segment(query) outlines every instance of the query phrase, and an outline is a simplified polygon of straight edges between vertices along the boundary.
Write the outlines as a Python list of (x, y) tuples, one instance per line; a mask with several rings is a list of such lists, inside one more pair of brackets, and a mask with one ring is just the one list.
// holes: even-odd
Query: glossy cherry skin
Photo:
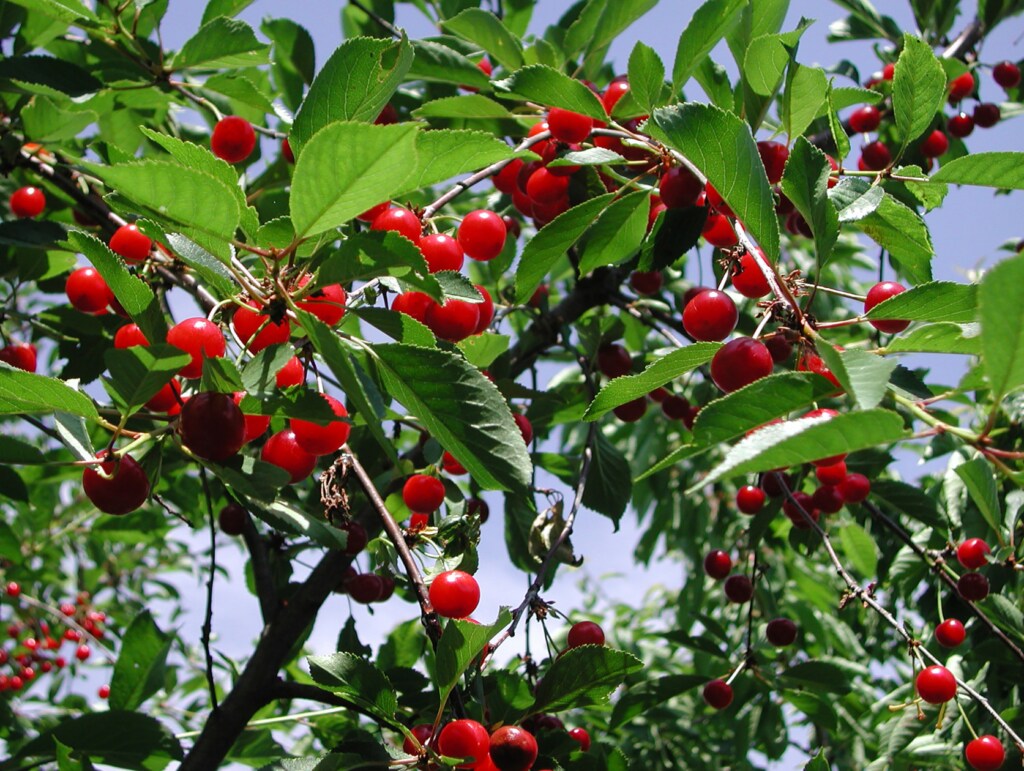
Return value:
[(391, 207), (382, 212), (372, 221), (371, 230), (384, 231), (393, 231), (398, 233), (416, 244), (420, 241), (422, 230), (422, 223), (418, 217), (409, 210), (399, 207)]
[[(243, 414), (245, 428), (244, 443), (248, 443), (260, 436), (267, 430), (271, 421), (271, 416)], [(246, 396), (245, 392), (237, 392), (232, 396), (235, 403), (240, 406), (240, 402)]]
[[(731, 277), (731, 281), (735, 289), (746, 297), (756, 299), (766, 296), (771, 292), (771, 288), (760, 268), (755, 257), (749, 253), (744, 253), (741, 257), (738, 264), (734, 267)], [(766, 259), (762, 253), (762, 259)]]
[(683, 313), (683, 325), (685, 330), (696, 341), (720, 341), (725, 339), (734, 329), (738, 320), (738, 311), (734, 302), (728, 294), (717, 290), (708, 290), (694, 297), (685, 307)]
[(479, 323), (479, 304), (455, 299), (447, 298), (442, 306), (432, 301), (426, 310), (424, 322), (437, 337), (453, 342), (457, 342), (474, 334)]
[(518, 186), (518, 176), (524, 165), (523, 161), (517, 158), (510, 161), (492, 177), (492, 181), (496, 189), (506, 194), (511, 195)]
[(797, 371), (808, 371), (822, 376), (828, 379), (837, 388), (841, 388), (841, 384), (833, 372), (827, 367), (822, 358), (812, 351), (807, 351), (798, 359), (797, 366)]
[(473, 334), (481, 334), (489, 328), (494, 318), (494, 314), (495, 310), (493, 300), (487, 289), (481, 285), (475, 283), (475, 287), (483, 298), (481, 303), (477, 303), (478, 315), (478, 321)]
[(525, 444), (529, 445), (533, 440), (533, 430), (532, 425), (528, 418), (524, 414), (513, 411), (512, 416), (514, 421), (519, 429)]
[(645, 295), (652, 295), (657, 293), (661, 290), (663, 283), (663, 277), (661, 271), (651, 271), (647, 272), (633, 271), (630, 277), (630, 285), (638, 294)]
[(603, 344), (598, 350), (597, 359), (598, 369), (606, 376), (610, 378), (620, 377), (631, 372), (633, 363), (628, 350), (620, 344)]
[(945, 134), (940, 129), (936, 129), (927, 135), (921, 144), (920, 148), (922, 155), (928, 158), (936, 158), (945, 154), (949, 147), (949, 141)]
[(595, 122), (588, 116), (558, 108), (551, 108), (546, 119), (553, 138), (561, 142), (569, 144), (580, 143), (588, 138)]
[(722, 391), (729, 393), (750, 384), (761, 378), (771, 374), (774, 363), (768, 349), (760, 341), (747, 337), (739, 337), (727, 343), (715, 353), (711, 363), (711, 373), (713, 381)]
[(420, 238), (420, 249), (426, 261), (430, 273), (435, 273), (446, 270), (455, 271), (460, 271), (464, 263), (464, 252), (458, 241), (450, 236), (442, 234), (432, 234)]
[(429, 513), (438, 509), (444, 503), (445, 491), (444, 485), (440, 479), (424, 474), (415, 474), (407, 479), (403, 487), (402, 494), (405, 505), (412, 511)]
[(1010, 89), (1016, 87), (1021, 82), (1021, 71), (1018, 65), (1010, 61), (1002, 61), (993, 66), (993, 77), (997, 84), (1006, 89)]
[(345, 583), (346, 590), (353, 601), (362, 604), (369, 604), (380, 600), (384, 591), (384, 583), (380, 575), (372, 573), (358, 574), (348, 579)]
[(526, 193), (532, 201), (542, 204), (552, 204), (558, 201), (567, 194), (569, 183), (569, 177), (553, 174), (545, 168), (541, 167), (534, 171), (527, 180)]
[(661, 200), (665, 207), (673, 209), (686, 208), (694, 206), (704, 189), (704, 186), (688, 167), (676, 166), (671, 168), (662, 175), (659, 181), (659, 193)]
[(816, 465), (815, 470), (815, 474), (818, 481), (825, 485), (831, 485), (836, 486), (841, 485), (846, 478), (847, 474), (847, 468), (844, 461), (839, 461), (835, 463), (823, 465)]
[(891, 153), (886, 145), (880, 141), (876, 141), (863, 145), (861, 158), (866, 170), (880, 171), (888, 167), (892, 160)]
[(281, 143), (281, 153), (288, 164), (295, 164), (295, 157), (288, 138), (284, 138)]
[[(108, 461), (98, 464), (102, 474), (93, 466), (86, 467), (83, 472), (82, 484), (84, 492), (97, 509), (107, 514), (122, 515), (136, 510), (144, 504), (149, 494), (150, 484), (144, 469), (128, 454), (121, 456), (120, 461)], [(105, 450), (97, 454), (97, 458), (103, 458), (106, 454)]]
[(535, 737), (525, 729), (517, 726), (507, 725), (498, 729), (491, 735), (489, 748), (491, 761), (501, 771), (529, 771), (538, 757), (538, 747)]
[(294, 431), (289, 428), (272, 435), (266, 442), (262, 448), (261, 457), (263, 461), (276, 465), (285, 470), (290, 476), (289, 484), (296, 484), (309, 476), (316, 466), (317, 456), (306, 451), (297, 442)]
[(955, 103), (967, 97), (973, 92), (975, 85), (975, 78), (971, 72), (967, 72), (952, 80), (949, 85), (949, 99), (950, 103)]
[(569, 736), (580, 744), (580, 749), (584, 752), (588, 752), (591, 745), (591, 739), (589, 733), (584, 729), (579, 726), (568, 731)]
[(934, 635), (937, 642), (942, 646), (948, 648), (955, 648), (962, 644), (966, 636), (966, 632), (963, 623), (954, 618), (949, 618), (938, 625), (935, 629)]
[(338, 528), (346, 533), (347, 540), (344, 552), (346, 555), (355, 556), (364, 550), (368, 542), (368, 534), (363, 525), (356, 521), (352, 521), (341, 524)]
[(474, 260), (483, 261), (490, 261), (500, 254), (506, 241), (507, 231), (504, 221), (501, 216), (492, 211), (486, 210), (477, 210), (465, 215), (457, 231), (457, 241), (467, 255)]
[(569, 648), (574, 648), (586, 645), (604, 645), (605, 641), (605, 635), (601, 626), (593, 622), (587, 621), (582, 621), (575, 624), (570, 628), (567, 638), (567, 643)]
[(302, 384), (305, 379), (305, 370), (303, 364), (297, 357), (292, 356), (275, 376), (275, 384), (277, 388), (281, 389)]
[(408, 737), (403, 741), (403, 750), (410, 755), (418, 755), (422, 748), (432, 736), (432, 726), (428, 724), (419, 724), (411, 729), (411, 732), (416, 741)]
[(957, 689), (956, 681), (952, 673), (943, 666), (936, 665), (927, 667), (918, 673), (915, 684), (919, 696), (925, 701), (931, 704), (939, 704), (947, 702), (955, 697)]
[(243, 118), (236, 116), (226, 116), (216, 123), (211, 136), (211, 149), (214, 155), (232, 164), (241, 162), (248, 158), (255, 148), (257, 139), (254, 129), (251, 123)]
[(729, 706), (733, 699), (733, 689), (725, 681), (718, 679), (707, 683), (704, 688), (702, 694), (703, 698), (708, 705), (717, 710), (722, 710)]
[(391, 305), (391, 310), (406, 314), (420, 322), (425, 324), (426, 312), (428, 307), (434, 302), (430, 296), (424, 293), (415, 291), (408, 291), (396, 296)]
[(623, 96), (631, 89), (628, 80), (625, 76), (621, 76), (611, 82), (602, 96), (602, 102), (607, 113), (611, 115), (614, 107)]
[(149, 255), (153, 243), (151, 239), (141, 232), (135, 224), (127, 224), (122, 226), (111, 236), (109, 244), (111, 250), (129, 263), (142, 263)]
[(123, 349), (135, 346), (148, 346), (149, 342), (139, 327), (133, 323), (128, 323), (119, 328), (115, 333), (114, 338), (114, 346), (118, 349)]
[(769, 622), (766, 627), (766, 638), (770, 644), (776, 647), (785, 647), (791, 645), (795, 640), (797, 635), (798, 629), (795, 623), (791, 620), (787, 618), (776, 618)]
[(640, 397), (613, 408), (613, 413), (618, 419), (624, 422), (635, 422), (640, 420), (646, 412), (647, 406), (646, 398)]
[(977, 570), (987, 564), (987, 555), (990, 554), (991, 550), (987, 543), (981, 538), (972, 538), (964, 541), (957, 547), (957, 556), (958, 560), (962, 566), (969, 570)]
[(277, 321), (273, 321), (263, 308), (251, 302), (237, 307), (232, 317), (232, 326), (239, 338), (244, 342), (251, 353), (257, 353), (274, 344), (281, 344), (287, 342), (291, 335), (291, 324), (287, 318)]
[(1005, 750), (1000, 740), (992, 735), (983, 735), (969, 742), (965, 749), (965, 756), (968, 763), (976, 771), (995, 771), (1003, 766), (1005, 759)]
[[(346, 308), (347, 294), (344, 288), (336, 283), (316, 289), (296, 304), (302, 310), (310, 313), (329, 326), (336, 326), (344, 316)], [(304, 281), (300, 283), (304, 285), (309, 282)]]
[(249, 519), (249, 515), (245, 508), (235, 502), (231, 502), (221, 509), (218, 516), (218, 525), (221, 531), (227, 535), (234, 536), (238, 536), (242, 534), (245, 528), (246, 523)]
[(974, 572), (969, 572), (962, 575), (957, 582), (957, 588), (962, 598), (968, 601), (975, 602), (981, 601), (987, 597), (990, 591), (988, 579), (980, 573)]
[(482, 767), (489, 755), (490, 737), (485, 727), (476, 721), (469, 719), (461, 719), (450, 722), (442, 728), (437, 741), (437, 749), (443, 755), (458, 758), (473, 758), (470, 762), (459, 764), (456, 768), (466, 769)]
[(11, 196), (9, 202), (10, 210), (15, 217), (20, 219), (35, 218), (45, 209), (46, 201), (44, 192), (39, 188), (28, 186), (17, 189)]
[(785, 167), (789, 157), (789, 150), (783, 143), (772, 141), (757, 142), (757, 148), (770, 183), (774, 185), (780, 181), (783, 175)]
[(111, 290), (99, 272), (94, 267), (80, 267), (73, 271), (68, 277), (65, 287), (66, 294), (72, 306), (81, 312), (94, 314), (105, 310), (113, 298)]
[(823, 485), (813, 492), (812, 499), (812, 506), (821, 512), (826, 514), (837, 513), (844, 505), (845, 499), (841, 491), (837, 486), (829, 485)]
[(864, 133), (874, 131), (880, 125), (881, 119), (881, 114), (878, 108), (873, 105), (866, 105), (852, 112), (849, 118), (849, 124), (854, 133)]
[(702, 230), (702, 235), (709, 244), (721, 248), (735, 247), (739, 241), (727, 215), (717, 212), (710, 212)]
[(748, 576), (740, 574), (730, 576), (725, 580), (724, 589), (727, 599), (731, 602), (739, 604), (749, 602), (753, 596), (753, 584)]
[(713, 550), (707, 554), (704, 560), (704, 570), (710, 577), (716, 580), (722, 580), (728, 576), (732, 567), (732, 561), (730, 556), (725, 551), (719, 550)]
[(989, 128), (997, 124), (1001, 118), (1001, 112), (999, 106), (993, 103), (981, 103), (976, 105), (973, 114), (974, 123), (981, 128)]
[(442, 467), (445, 472), (452, 475), (463, 475), (469, 472), (449, 451), (444, 451), (442, 458)]
[(373, 223), (377, 216), (391, 208), (391, 201), (385, 201), (367, 210), (356, 217), (359, 220), (368, 223)]
[(444, 572), (436, 576), (430, 585), (429, 592), (430, 601), (436, 613), (442, 617), (451, 618), (464, 618), (470, 615), (478, 606), (480, 598), (480, 590), (476, 579), (471, 575), (459, 570), (453, 570)]
[(974, 121), (973, 117), (963, 112), (961, 112), (949, 118), (947, 125), (947, 130), (950, 135), (959, 138), (964, 138), (968, 136), (973, 132), (974, 126)]
[(244, 443), (245, 429), (243, 414), (230, 395), (218, 393), (201, 393), (190, 397), (181, 410), (179, 429), (184, 445), (200, 458), (221, 462), (236, 454)]
[(740, 488), (737, 493), (737, 507), (743, 514), (753, 515), (760, 511), (764, 506), (766, 499), (766, 494), (763, 489), (751, 485), (747, 485)]
[(296, 441), (300, 448), (313, 455), (325, 455), (333, 453), (340, 449), (346, 442), (350, 434), (351, 425), (343, 419), (348, 418), (348, 412), (343, 403), (328, 394), (321, 394), (331, 408), (335, 416), (341, 419), (332, 421), (325, 425), (321, 425), (315, 422), (298, 419), (291, 419), (290, 425)]
[(187, 378), (201, 377), (204, 358), (218, 358), (224, 356), (226, 345), (223, 334), (216, 324), (202, 316), (185, 320), (174, 325), (167, 333), (167, 343), (182, 350), (191, 356), (191, 362), (179, 371), (179, 376)]
[(0, 350), (0, 361), (4, 362), (15, 368), (31, 373), (35, 373), (37, 369), (37, 350), (34, 345), (27, 343), (19, 343), (13, 342)]

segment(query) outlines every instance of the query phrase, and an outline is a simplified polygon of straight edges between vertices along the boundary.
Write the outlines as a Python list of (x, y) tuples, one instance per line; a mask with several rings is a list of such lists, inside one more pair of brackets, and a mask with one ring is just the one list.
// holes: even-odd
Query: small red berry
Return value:
[(776, 647), (785, 647), (792, 644), (795, 640), (797, 635), (798, 629), (795, 623), (791, 620), (787, 618), (776, 618), (768, 623), (766, 629), (766, 638), (770, 644)]
[(492, 211), (486, 210), (477, 210), (465, 215), (457, 231), (457, 239), (460, 246), (470, 258), (480, 261), (490, 261), (500, 254), (506, 241), (507, 231), (505, 224), (501, 216)]
[(408, 737), (404, 740), (403, 749), (408, 755), (417, 755), (425, 745), (432, 735), (433, 731), (432, 726), (428, 724), (419, 724), (411, 729), (412, 736), (416, 739)]
[(7, 363), (12, 367), (31, 373), (37, 372), (37, 350), (33, 344), (12, 342), (0, 350), (0, 361)]
[(548, 114), (547, 121), (552, 137), (561, 142), (568, 144), (580, 143), (588, 138), (595, 122), (588, 116), (558, 108), (551, 108)]
[(246, 522), (249, 518), (248, 512), (242, 506), (235, 502), (231, 502), (221, 509), (218, 516), (218, 524), (221, 531), (227, 535), (232, 536), (240, 536), (244, 531)]
[(974, 126), (974, 121), (972, 117), (964, 112), (961, 112), (949, 118), (947, 125), (947, 130), (953, 136), (959, 138), (964, 138), (968, 136), (973, 132)]
[(790, 153), (788, 148), (783, 143), (772, 141), (757, 142), (757, 149), (765, 169), (770, 184), (775, 185), (781, 180)]
[(876, 141), (863, 145), (861, 159), (865, 167), (865, 170), (880, 171), (888, 167), (892, 160), (891, 153), (886, 145), (880, 141)]
[(309, 476), (316, 466), (317, 456), (306, 451), (298, 443), (293, 429), (289, 428), (272, 435), (263, 446), (261, 453), (262, 460), (282, 468), (290, 475), (289, 484), (296, 484)]
[(398, 295), (391, 304), (391, 310), (405, 314), (424, 324), (427, 309), (434, 301), (425, 293), (414, 291), (409, 291)]
[(721, 248), (727, 248), (737, 246), (738, 240), (735, 231), (728, 218), (725, 214), (717, 212), (710, 212), (702, 229), (702, 235), (709, 244)]
[(630, 277), (630, 285), (638, 294), (645, 295), (651, 295), (655, 294), (661, 290), (663, 282), (663, 277), (661, 271), (651, 271), (647, 272), (633, 271)]
[[(491, 735), (489, 746), (491, 763), (500, 771), (529, 771), (538, 757), (538, 746), (535, 737), (525, 729), (517, 726), (507, 725), (498, 729)], [(486, 765), (478, 766), (482, 771), (486, 770)]]
[(72, 306), (83, 313), (95, 314), (104, 311), (113, 299), (113, 295), (102, 275), (94, 267), (79, 267), (69, 275), (65, 287), (66, 294)]
[(297, 357), (293, 356), (286, 363), (275, 375), (275, 384), (278, 389), (281, 389), (302, 384), (305, 379), (305, 370), (303, 364)]
[(200, 458), (219, 462), (223, 462), (238, 452), (244, 443), (245, 427), (243, 415), (230, 394), (208, 393), (198, 393), (187, 400), (181, 411), (179, 429), (183, 444)]
[(287, 342), (291, 335), (291, 323), (286, 317), (277, 321), (272, 320), (266, 309), (251, 301), (237, 307), (232, 317), (232, 326), (240, 339), (244, 342), (251, 353), (257, 353), (274, 344), (282, 344)]
[(925, 137), (920, 147), (922, 155), (928, 158), (937, 158), (946, 153), (949, 147), (949, 140), (941, 129), (935, 129)]
[(459, 719), (449, 723), (442, 728), (437, 741), (437, 749), (442, 754), (450, 757), (466, 759), (473, 758), (470, 762), (461, 764), (455, 767), (460, 769), (473, 768), (481, 768), (489, 756), (490, 736), (482, 724), (470, 719)]
[(12, 214), (17, 218), (35, 218), (45, 209), (46, 201), (44, 192), (39, 188), (28, 186), (17, 189), (10, 197), (9, 204)]
[(613, 413), (618, 419), (624, 422), (635, 422), (640, 420), (646, 412), (647, 406), (647, 401), (642, 397), (638, 398), (613, 408)]
[[(243, 414), (245, 427), (244, 443), (248, 443), (260, 436), (266, 431), (270, 424), (271, 420), (270, 416)], [(235, 392), (232, 399), (240, 406), (240, 403), (245, 396), (245, 392)]]
[(771, 374), (774, 364), (770, 353), (763, 343), (748, 337), (739, 337), (727, 343), (715, 353), (711, 363), (711, 376), (716, 385), (723, 391), (728, 393), (739, 389)]
[(211, 149), (214, 155), (232, 164), (241, 162), (248, 158), (255, 148), (257, 140), (255, 132), (251, 123), (243, 118), (236, 116), (227, 116), (218, 121), (213, 130), (211, 137)]
[(109, 244), (111, 250), (130, 263), (142, 263), (149, 255), (153, 243), (151, 239), (141, 232), (135, 224), (127, 224), (122, 226), (111, 236)]
[(357, 216), (356, 219), (368, 223), (373, 223), (377, 216), (386, 211), (391, 207), (391, 202), (388, 200), (374, 206)]
[(975, 80), (972, 72), (967, 72), (954, 79), (949, 84), (949, 100), (951, 104), (957, 102), (967, 97), (973, 92), (975, 85)]
[(422, 224), (419, 218), (409, 210), (399, 207), (394, 207), (383, 210), (373, 221), (370, 230), (381, 231), (393, 231), (398, 233), (416, 244), (420, 241), (422, 230)]
[(628, 350), (620, 344), (611, 343), (600, 346), (597, 355), (597, 367), (606, 377), (615, 378), (629, 374), (632, 370), (633, 362)]
[(21, 586), (16, 582), (12, 581), (8, 582), (5, 588), (5, 592), (8, 597), (15, 598), (19, 597), (21, 593)]
[(290, 426), (299, 447), (306, 452), (313, 455), (325, 455), (333, 453), (340, 449), (348, 439), (351, 429), (350, 424), (344, 419), (348, 417), (347, 409), (338, 399), (326, 394), (321, 394), (338, 420), (333, 420), (323, 425), (315, 422), (298, 419), (291, 419)]
[(760, 511), (764, 506), (766, 499), (766, 494), (763, 489), (751, 485), (747, 485), (740, 488), (737, 493), (737, 507), (743, 514), (753, 515)]
[(662, 175), (659, 181), (659, 193), (661, 201), (665, 207), (673, 209), (688, 208), (696, 205), (697, 200), (705, 187), (689, 168), (682, 166), (677, 166), (671, 168)]
[(91, 651), (88, 645), (82, 645), (78, 646), (75, 653), (76, 659), (83, 662), (89, 658), (91, 654)]
[(114, 346), (118, 349), (123, 349), (135, 346), (148, 346), (149, 342), (138, 326), (133, 323), (128, 323), (119, 328), (114, 336)]
[[(733, 287), (745, 297), (756, 299), (768, 295), (771, 291), (770, 285), (761, 270), (755, 257), (746, 251), (733, 268), (731, 276)], [(762, 251), (760, 257), (767, 260)]]
[(430, 273), (435, 273), (446, 270), (455, 271), (460, 271), (464, 263), (464, 252), (458, 241), (450, 236), (442, 234), (432, 234), (421, 238), (419, 246), (426, 261)]
[(110, 686), (105, 684), (101, 686), (98, 690), (98, 695), (100, 699), (108, 699), (110, 694)]
[(962, 598), (968, 601), (975, 602), (981, 601), (987, 597), (990, 591), (988, 579), (980, 573), (974, 572), (969, 572), (962, 575), (957, 582), (957, 588)]
[[(296, 303), (299, 308), (315, 316), (321, 321), (329, 326), (336, 326), (343, 318), (346, 309), (347, 293), (341, 285), (333, 284), (317, 288), (302, 300)], [(300, 286), (304, 286), (308, 282), (308, 278), (300, 282)]]
[(956, 697), (957, 683), (952, 673), (943, 666), (936, 665), (925, 668), (918, 673), (915, 684), (919, 696), (925, 701), (931, 704), (939, 704), (947, 702)]
[(683, 313), (683, 327), (693, 339), (700, 341), (720, 341), (725, 339), (734, 329), (738, 320), (738, 312), (735, 303), (727, 293), (716, 290), (708, 290), (695, 296), (685, 307)]
[(440, 479), (424, 474), (415, 474), (406, 481), (403, 487), (402, 494), (405, 505), (412, 511), (428, 513), (437, 510), (444, 503), (445, 491), (444, 485)]
[(479, 318), (473, 334), (481, 334), (489, 328), (494, 318), (495, 309), (493, 300), (490, 294), (486, 288), (479, 284), (474, 284), (474, 286), (480, 294), (482, 298), (482, 302), (477, 304)]
[(1018, 65), (1010, 61), (1001, 61), (993, 67), (993, 77), (997, 84), (1006, 89), (1015, 88), (1021, 82), (1021, 71)]
[(741, 574), (737, 574), (727, 577), (724, 584), (724, 591), (727, 598), (730, 602), (740, 604), (748, 602), (752, 599), (754, 591), (752, 580), (748, 576)]
[(353, 601), (362, 604), (368, 604), (379, 601), (385, 588), (381, 577), (373, 573), (366, 574), (358, 574), (348, 579), (345, 583), (346, 590)]
[(289, 164), (295, 164), (295, 157), (288, 138), (284, 138), (281, 143), (281, 151), (282, 155)]
[[(875, 284), (868, 292), (864, 304), (864, 313), (868, 312), (877, 305), (884, 301), (905, 291), (905, 287), (895, 282), (886, 281)], [(881, 331), (888, 333), (899, 333), (908, 327), (911, 322), (900, 320), (870, 320), (870, 324)]]
[(849, 124), (854, 133), (865, 133), (873, 131), (880, 125), (881, 119), (881, 114), (878, 108), (873, 105), (866, 105), (854, 111), (849, 118)]
[(883, 80), (891, 81), (894, 77), (895, 65), (894, 63), (888, 63), (883, 66), (882, 75)]
[(536, 203), (545, 204), (554, 204), (567, 195), (569, 183), (569, 177), (551, 173), (548, 169), (542, 167), (535, 170), (530, 176), (526, 185), (526, 192), (530, 199)]
[(991, 551), (987, 543), (982, 538), (972, 538), (966, 540), (959, 545), (957, 549), (957, 557), (962, 566), (969, 570), (976, 570), (987, 564), (987, 556)]
[(602, 101), (606, 111), (610, 116), (614, 107), (623, 96), (631, 89), (628, 80), (625, 76), (621, 76), (611, 82), (602, 96)]
[(513, 412), (512, 415), (514, 421), (519, 429), (525, 444), (529, 445), (533, 440), (533, 430), (532, 425), (528, 418), (523, 413)]
[(973, 114), (974, 121), (977, 126), (983, 128), (989, 128), (996, 125), (1001, 118), (1001, 112), (999, 106), (993, 103), (981, 103), (976, 105)]
[(430, 585), (429, 592), (430, 601), (436, 613), (442, 617), (453, 618), (464, 618), (470, 615), (478, 606), (480, 598), (480, 590), (476, 579), (468, 573), (458, 570), (444, 572), (436, 576)]
[(466, 468), (448, 451), (444, 451), (442, 458), (442, 467), (445, 472), (452, 475), (462, 475), (468, 473)]
[(453, 342), (458, 342), (474, 334), (479, 323), (480, 315), (480, 304), (449, 298), (441, 305), (431, 300), (425, 311), (424, 322), (437, 337)]
[(706, 555), (703, 563), (705, 572), (711, 577), (716, 580), (722, 580), (728, 576), (732, 567), (732, 561), (730, 556), (725, 551), (719, 550), (713, 550)]
[(717, 679), (706, 684), (703, 690), (703, 698), (708, 705), (717, 710), (722, 710), (729, 706), (733, 699), (733, 688), (723, 680)]
[[(128, 454), (121, 456), (120, 461), (106, 461), (99, 464), (99, 470), (92, 466), (86, 467), (83, 472), (82, 484), (85, 494), (99, 510), (111, 515), (124, 515), (141, 507), (149, 495), (150, 483), (143, 468)], [(106, 449), (99, 452), (97, 458), (105, 457)]]
[(963, 623), (954, 618), (948, 618), (937, 626), (934, 633), (937, 642), (944, 647), (949, 648), (955, 648), (962, 644), (966, 636), (966, 632)]
[(227, 349), (223, 334), (217, 324), (201, 316), (184, 320), (174, 325), (167, 333), (167, 343), (184, 351), (191, 356), (191, 362), (179, 371), (179, 375), (186, 378), (196, 378), (201, 376), (204, 358), (221, 358)]
[(969, 765), (976, 771), (995, 771), (1001, 767), (1005, 760), (1005, 750), (1000, 740), (992, 735), (984, 735), (969, 742), (965, 749), (965, 756)]
[(567, 643), (569, 648), (574, 648), (586, 645), (604, 645), (605, 641), (605, 636), (602, 627), (594, 622), (586, 621), (575, 623), (570, 629), (567, 638)]

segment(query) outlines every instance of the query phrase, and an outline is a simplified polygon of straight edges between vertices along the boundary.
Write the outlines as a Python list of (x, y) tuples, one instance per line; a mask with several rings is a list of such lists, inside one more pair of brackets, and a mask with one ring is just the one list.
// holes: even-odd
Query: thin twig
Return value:
[(204, 649), (206, 678), (210, 694), (213, 711), (217, 711), (219, 707), (213, 668), (214, 664), (211, 649), (210, 641), (212, 630), (213, 599), (216, 568), (216, 518), (213, 510), (212, 497), (205, 467), (200, 466), (200, 475), (209, 517), (210, 543), (210, 564), (207, 582), (207, 592), (205, 613), (202, 631), (202, 644)]

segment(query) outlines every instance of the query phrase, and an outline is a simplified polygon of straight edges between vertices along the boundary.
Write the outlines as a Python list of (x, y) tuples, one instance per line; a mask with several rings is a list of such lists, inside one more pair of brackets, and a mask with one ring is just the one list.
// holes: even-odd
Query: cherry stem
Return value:
[(200, 466), (200, 476), (209, 519), (210, 543), (210, 560), (209, 573), (207, 579), (207, 588), (206, 605), (202, 630), (202, 642), (205, 660), (205, 672), (213, 711), (217, 711), (219, 707), (214, 672), (214, 663), (211, 648), (212, 622), (214, 589), (216, 570), (216, 518), (214, 514), (212, 499), (206, 467)]
[(752, 257), (755, 263), (768, 283), (774, 295), (785, 302), (792, 310), (796, 321), (799, 326), (803, 326), (803, 313), (798, 302), (784, 282), (780, 278), (774, 268), (765, 258), (760, 249), (751, 238), (742, 224), (737, 220), (735, 224), (735, 231), (740, 243)]

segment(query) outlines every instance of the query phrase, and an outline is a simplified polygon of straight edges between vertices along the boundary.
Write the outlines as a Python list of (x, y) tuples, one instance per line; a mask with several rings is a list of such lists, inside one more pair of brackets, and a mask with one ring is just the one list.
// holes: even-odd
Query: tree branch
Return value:
[(213, 670), (214, 664), (210, 643), (211, 639), (214, 590), (216, 571), (216, 520), (213, 509), (212, 498), (206, 468), (201, 466), (200, 474), (209, 520), (210, 542), (210, 562), (207, 586), (206, 604), (202, 632), (202, 642), (205, 660), (205, 671), (211, 702), (212, 709), (215, 713), (218, 708), (218, 701), (216, 683)]
[(264, 624), (271, 623), (278, 609), (279, 600), (273, 578), (268, 554), (267, 543), (256, 527), (250, 516), (246, 516), (242, 535), (251, 559), (257, 596), (259, 601)]

